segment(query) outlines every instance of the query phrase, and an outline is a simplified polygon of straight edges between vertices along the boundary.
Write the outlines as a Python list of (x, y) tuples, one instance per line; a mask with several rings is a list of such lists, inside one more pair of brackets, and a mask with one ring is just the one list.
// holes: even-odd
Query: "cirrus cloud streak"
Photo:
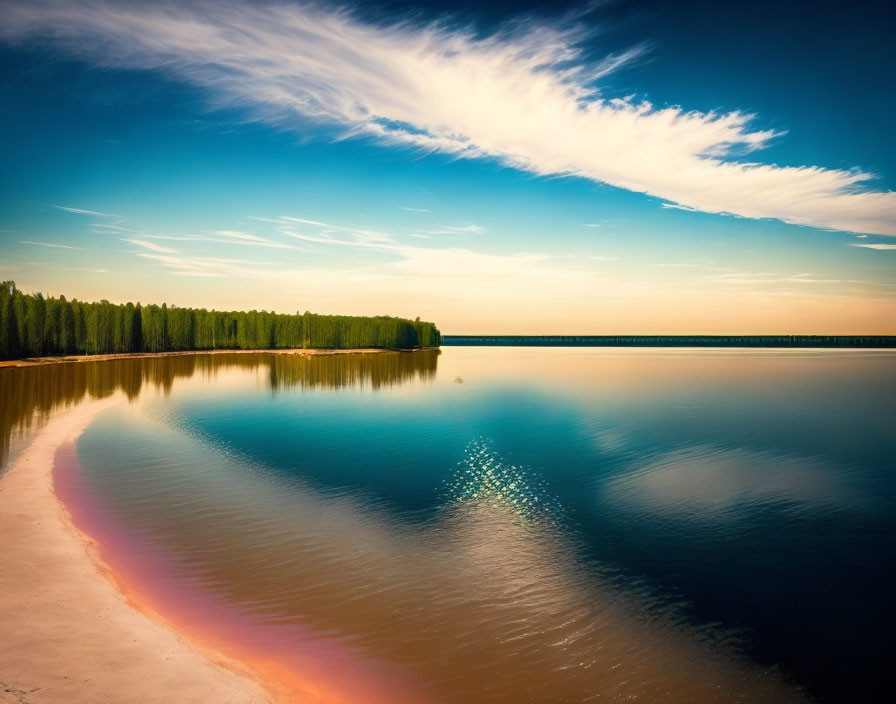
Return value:
[(781, 220), (792, 224), (896, 236), (896, 192), (868, 190), (869, 174), (857, 170), (828, 169), (816, 166), (781, 166), (748, 161), (743, 156), (767, 145), (778, 133), (751, 128), (751, 116), (740, 112), (706, 113), (676, 107), (660, 108), (634, 98), (606, 99), (594, 84), (641, 54), (639, 49), (591, 62), (580, 47), (586, 32), (579, 26), (541, 26), (519, 23), (487, 37), (437, 24), (370, 24), (349, 12), (312, 5), (251, 4), (238, 1), (135, 4), (90, 1), (80, 2), (2, 2), (4, 21), (0, 36), (10, 43), (48, 42), (99, 66), (153, 69), (206, 90), (215, 105), (249, 108), (254, 119), (296, 129), (310, 122), (339, 127), (343, 136), (364, 136), (386, 143), (467, 158), (489, 158), (534, 174), (576, 176), (664, 199), (666, 207)]

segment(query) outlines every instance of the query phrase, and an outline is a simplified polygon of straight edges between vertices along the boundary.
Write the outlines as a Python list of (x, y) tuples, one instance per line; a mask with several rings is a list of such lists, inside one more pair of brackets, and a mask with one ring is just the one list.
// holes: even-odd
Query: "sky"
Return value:
[(161, 2), (0, 0), (0, 275), (26, 290), (91, 300), (162, 302), (207, 308), (419, 317), (436, 322), (444, 334), (896, 334), (896, 164), (893, 18), (884, 4), (741, 2), (462, 2), (341, 4), (234, 0)]

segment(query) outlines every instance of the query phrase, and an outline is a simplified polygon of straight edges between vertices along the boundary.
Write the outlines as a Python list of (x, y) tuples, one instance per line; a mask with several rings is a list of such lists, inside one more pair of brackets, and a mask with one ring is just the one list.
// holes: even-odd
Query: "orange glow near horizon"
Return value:
[(79, 273), (52, 283), (30, 273), (16, 282), (23, 291), (37, 291), (84, 300), (136, 301), (222, 310), (273, 310), (284, 313), (308, 310), (319, 314), (390, 315), (434, 321), (443, 334), (585, 335), (590, 334), (653, 335), (727, 334), (896, 335), (896, 298), (880, 294), (868, 295), (761, 289), (706, 289), (687, 280), (659, 282), (636, 278), (605, 281), (574, 279), (564, 283), (562, 276), (552, 276), (548, 286), (530, 285), (520, 276), (499, 284), (486, 280), (461, 282), (462, 274), (428, 285), (416, 278), (380, 279), (350, 283), (323, 277), (315, 281), (281, 280), (275, 288), (253, 280), (179, 279), (177, 288), (170, 287), (168, 277), (101, 277)]

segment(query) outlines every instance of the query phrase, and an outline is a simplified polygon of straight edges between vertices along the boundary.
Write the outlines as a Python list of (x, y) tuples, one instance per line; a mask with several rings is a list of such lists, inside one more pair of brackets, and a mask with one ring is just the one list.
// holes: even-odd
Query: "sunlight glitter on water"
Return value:
[(556, 498), (551, 496), (547, 483), (537, 477), (532, 469), (507, 463), (501, 457), (487, 438), (479, 437), (470, 442), (465, 451), (465, 457), (459, 464), (454, 474), (446, 480), (444, 487), (448, 503), (482, 503), (505, 510), (527, 521), (540, 521), (555, 522), (562, 511)]

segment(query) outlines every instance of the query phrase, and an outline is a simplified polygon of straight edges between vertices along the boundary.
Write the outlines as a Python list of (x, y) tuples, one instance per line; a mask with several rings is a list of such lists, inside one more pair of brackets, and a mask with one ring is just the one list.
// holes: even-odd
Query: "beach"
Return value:
[(134, 359), (226, 354), (270, 354), (316, 356), (325, 356), (347, 354), (373, 354), (391, 352), (411, 352), (423, 349), (439, 349), (428, 347), (405, 349), (377, 348), (343, 349), (292, 348), (274, 349), (227, 349), (193, 350), (161, 352), (118, 353), (112, 354), (74, 355), (35, 357), (20, 359), (0, 360), (0, 369), (7, 367), (28, 367), (45, 365), (103, 361), (122, 359)]
[(58, 704), (138, 702), (142, 704), (260, 704), (274, 701), (274, 696), (243, 666), (186, 639), (162, 623), (160, 618), (126, 597), (99, 560), (96, 549), (71, 524), (53, 489), (52, 468), (57, 448), (77, 438), (97, 414), (123, 401), (122, 395), (85, 403), (56, 417), (37, 433), (0, 481), (0, 540), (4, 546), (5, 568), (0, 575), (0, 621), (4, 635), (0, 641), (0, 703)]

